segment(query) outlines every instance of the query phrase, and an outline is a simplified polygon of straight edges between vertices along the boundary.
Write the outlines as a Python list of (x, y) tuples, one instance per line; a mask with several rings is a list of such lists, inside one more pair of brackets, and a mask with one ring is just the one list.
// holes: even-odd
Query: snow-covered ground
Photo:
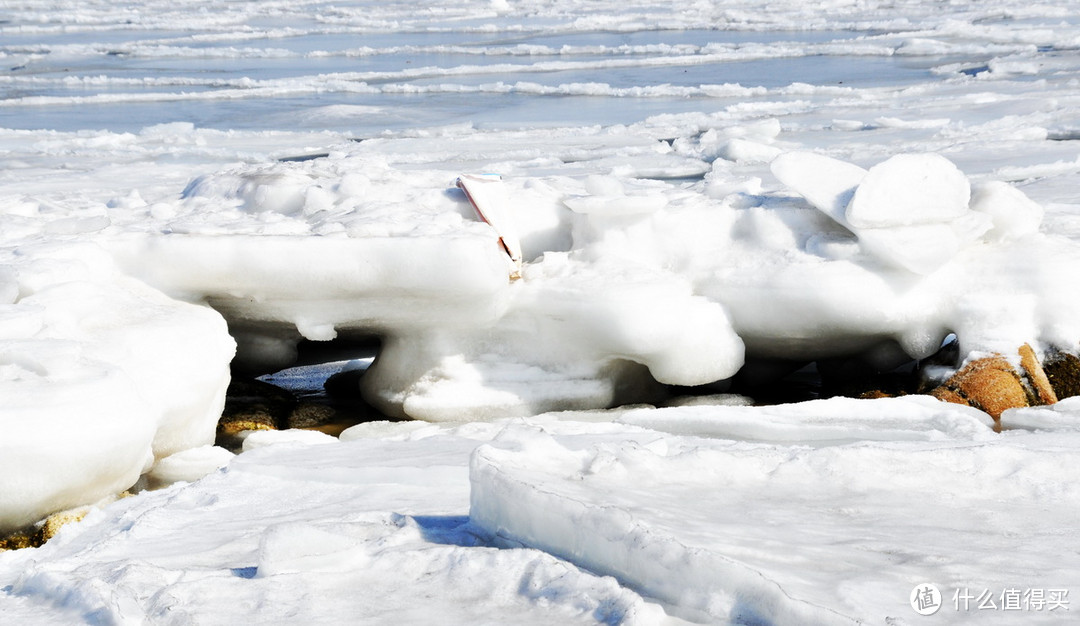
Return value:
[[(0, 622), (5, 624), (422, 623), (1069, 623), (1080, 591), (1080, 551), (1072, 537), (1080, 511), (1080, 402), (1005, 412), (999, 433), (986, 413), (924, 397), (745, 406), (745, 399), (712, 395), (693, 407), (601, 409), (661, 399), (662, 385), (698, 386), (728, 379), (748, 362), (847, 356), (879, 368), (930, 355), (954, 332), (964, 356), (1080, 347), (1080, 19), (1066, 3), (1044, 0), (702, 2), (674, 5), (636, 0), (373, 2), (57, 1), (0, 5), (0, 531), (22, 527), (51, 511), (108, 499), (144, 475), (171, 486), (102, 505), (41, 548), (0, 553)], [(427, 420), (361, 424), (336, 437), (308, 431), (256, 432), (237, 456), (211, 446), (233, 359), (249, 372), (270, 372), (292, 362), (299, 342), (379, 337), (382, 349), (361, 385), (366, 398), (389, 415)], [(482, 183), (503, 214), (483, 224), (454, 181), (469, 174), (499, 174)], [(942, 608), (922, 617), (909, 596), (933, 584)], [(520, 243), (520, 271), (498, 242)]]

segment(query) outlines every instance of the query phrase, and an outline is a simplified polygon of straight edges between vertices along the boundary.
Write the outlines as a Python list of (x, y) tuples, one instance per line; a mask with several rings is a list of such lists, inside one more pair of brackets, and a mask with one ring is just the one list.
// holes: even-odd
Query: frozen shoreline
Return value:
[[(124, 489), (145, 473), (175, 485), (98, 507), (40, 549), (0, 553), (0, 620), (23, 624), (230, 623), (255, 616), (259, 622), (444, 623), (736, 623), (751, 619), (918, 623), (907, 596), (917, 584), (936, 583), (949, 623), (1063, 623), (1080, 588), (1080, 557), (1067, 541), (1079, 509), (1076, 400), (1004, 413), (999, 434), (984, 412), (922, 398), (809, 402), (774, 407), (702, 406), (602, 411), (608, 405), (647, 399), (650, 384), (693, 385), (725, 379), (750, 357), (851, 357), (870, 370), (933, 352), (947, 333), (957, 333), (963, 355), (1079, 349), (1080, 185), (1080, 21), (1060, 2), (1000, 0), (940, 3), (699, 3), (677, 12), (645, 2), (461, 0), (419, 10), (411, 3), (146, 2), (6, 6), (0, 13), (0, 527), (10, 528)], [(376, 422), (349, 429), (341, 438), (291, 431), (256, 433), (238, 456), (210, 446), (235, 344), (252, 369), (272, 370), (293, 360), (297, 340), (382, 339), (366, 392), (384, 411), (450, 423)], [(496, 173), (514, 208), (524, 265), (513, 282), (496, 232), (478, 219), (454, 180), (469, 173)], [(984, 591), (1022, 603), (1016, 612), (960, 606), (960, 593)]]

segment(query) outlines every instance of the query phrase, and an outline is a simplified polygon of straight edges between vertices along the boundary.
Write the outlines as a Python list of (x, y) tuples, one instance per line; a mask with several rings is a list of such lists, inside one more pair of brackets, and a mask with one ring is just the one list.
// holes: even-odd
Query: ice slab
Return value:
[(224, 469), (196, 482), (141, 494), (96, 511), (41, 548), (0, 554), (0, 606), (19, 623), (159, 623), (178, 619), (230, 624), (245, 620), (268, 624), (340, 622), (346, 614), (350, 623), (367, 624), (441, 622), (455, 624), (490, 622), (533, 624), (664, 624), (664, 611), (611, 578), (599, 576), (537, 550), (501, 550), (485, 544), (483, 534), (468, 523), (468, 462), (470, 451), (493, 435), (480, 425), (449, 430), (428, 425), (422, 434), (407, 424), (386, 425), (381, 435), (321, 445), (270, 445), (237, 455)]
[(861, 441), (923, 441), (989, 438), (995, 423), (987, 414), (969, 407), (944, 403), (928, 396), (916, 395), (896, 398), (860, 399), (839, 397), (772, 406), (707, 406), (652, 409), (630, 409), (619, 414), (617, 422), (675, 434), (773, 442), (791, 441), (809, 445), (819, 445)]
[(770, 164), (771, 171), (782, 183), (800, 193), (814, 206), (843, 226), (852, 227), (846, 215), (847, 208), (856, 190), (867, 174), (867, 170), (856, 165), (826, 156), (807, 152), (794, 151), (778, 155)]
[(876, 228), (944, 222), (963, 216), (967, 212), (971, 193), (967, 177), (951, 162), (940, 154), (899, 154), (871, 167), (853, 195), (845, 213), (848, 222), (857, 228)]
[[(515, 426), (473, 454), (470, 516), (473, 523), (512, 545), (541, 548), (591, 570), (614, 576), (642, 594), (659, 599), (671, 614), (694, 621), (716, 623), (855, 624), (910, 615), (909, 592), (919, 583), (932, 579), (943, 589), (981, 588), (1006, 589), (1021, 579), (1026, 587), (1060, 588), (1080, 575), (1076, 560), (1059, 559), (1060, 538), (1080, 507), (1075, 470), (1068, 469), (1072, 453), (1058, 445), (1066, 433), (1026, 440), (853, 443), (816, 448), (667, 437), (621, 442), (552, 437), (539, 430)], [(983, 623), (981, 613), (944, 607), (956, 623)], [(1029, 613), (1025, 619), (1054, 624), (1060, 615)], [(1019, 550), (1013, 538), (1019, 534), (1031, 539)]]
[(4, 398), (0, 424), (0, 530), (10, 530), (34, 522), (55, 511), (93, 502), (131, 487), (156, 461), (184, 450), (212, 443), (224, 400), (234, 346), (222, 317), (207, 307), (177, 301), (121, 273), (101, 247), (84, 243), (64, 246), (25, 246), (21, 255), (5, 256), (19, 300), (4, 306), (8, 314), (0, 323), (8, 332), (0, 344), (0, 392)]

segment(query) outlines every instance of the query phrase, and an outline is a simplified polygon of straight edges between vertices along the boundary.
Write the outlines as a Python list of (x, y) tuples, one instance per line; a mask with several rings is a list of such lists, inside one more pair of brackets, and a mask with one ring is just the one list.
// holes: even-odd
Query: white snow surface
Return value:
[[(458, 0), (420, 7), (410, 2), (76, 2), (6, 3), (0, 14), (0, 532), (22, 527), (54, 511), (105, 500), (134, 485), (167, 486), (103, 505), (40, 549), (0, 553), (0, 621), (6, 624), (267, 623), (890, 623), (1068, 623), (1070, 605), (1032, 605), (1032, 592), (1080, 594), (1080, 556), (1071, 538), (1079, 507), (1076, 402), (1005, 412), (999, 434), (981, 412), (924, 398), (819, 401), (769, 407), (714, 405), (602, 409), (656, 399), (660, 385), (697, 386), (729, 379), (750, 360), (852, 358), (883, 369), (932, 354), (952, 332), (964, 356), (1080, 348), (1080, 90), (1080, 19), (1062, 2), (1005, 0), (654, 3), (565, 0)], [(311, 432), (256, 433), (237, 456), (212, 446), (232, 363), (264, 373), (292, 364), (300, 341), (373, 338), (382, 345), (361, 386), (366, 399), (387, 415), (439, 422), (374, 422), (333, 437)], [(494, 227), (478, 218), (454, 180), (483, 173), (504, 199), (522, 255), (519, 279)], [(923, 619), (907, 603), (912, 588), (928, 581), (943, 590), (939, 614)], [(957, 592), (986, 590), (999, 608), (963, 606)], [(1001, 607), (1011, 590), (1029, 593), (1020, 611)]]
[[(694, 437), (641, 437), (583, 445), (577, 436), (560, 438), (538, 426), (507, 429), (493, 444), (479, 448), (472, 459), (471, 523), (495, 535), (499, 545), (538, 547), (599, 573), (611, 575), (664, 605), (673, 616), (701, 623), (853, 624), (917, 617), (897, 590), (914, 587), (922, 576), (945, 590), (1036, 588), (1060, 588), (1055, 581), (1076, 581), (1080, 575), (1075, 550), (1056, 543), (1077, 512), (1076, 474), (1069, 467), (1077, 439), (1061, 431), (1016, 438), (987, 438), (985, 433), (957, 437), (950, 442), (794, 446)], [(948, 596), (942, 611), (951, 623), (1016, 623), (1011, 616), (956, 610)], [(1023, 619), (1057, 624), (1067, 617), (1027, 612)], [(682, 409), (666, 418), (680, 428)]]

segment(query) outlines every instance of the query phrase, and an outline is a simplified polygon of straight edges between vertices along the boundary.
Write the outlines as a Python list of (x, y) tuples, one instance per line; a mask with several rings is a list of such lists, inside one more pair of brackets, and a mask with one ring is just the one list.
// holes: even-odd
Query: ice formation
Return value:
[[(690, 406), (594, 408), (649, 399), (666, 384), (694, 385), (820, 358), (840, 367), (884, 369), (935, 350), (948, 332), (958, 335), (962, 357), (1077, 348), (1080, 23), (1061, 0), (696, 2), (679, 8), (644, 0), (451, 0), (424, 7), (401, 0), (314, 2), (116, 0), (99, 2), (6, 3), (0, 11), (0, 532), (132, 486), (153, 488), (90, 511), (39, 549), (0, 552), (0, 616), (21, 626), (190, 622), (333, 623), (346, 614), (359, 623), (670, 624), (679, 620), (902, 623), (921, 621), (908, 602), (913, 585), (934, 581), (942, 590), (941, 621), (960, 624), (1058, 624), (1075, 614), (1080, 562), (1070, 542), (1080, 510), (1078, 398), (990, 415), (926, 396), (754, 406), (710, 383)], [(363, 392), (387, 413), (443, 420), (362, 423), (337, 437), (310, 431), (259, 431), (236, 454), (210, 445), (230, 362), (248, 373), (281, 368), (314, 344), (337, 348), (378, 338), (382, 345)], [(454, 181), (480, 174), (514, 219), (481, 221)], [(1021, 603), (1020, 610), (982, 610), (980, 592)]]
[(207, 308), (177, 301), (119, 272), (110, 256), (92, 242), (24, 245), (4, 255), (0, 328), (0, 394), (4, 399), (0, 427), (0, 529), (16, 528), (39, 520), (44, 514), (110, 497), (132, 486), (158, 459), (212, 442), (224, 399), (234, 347), (222, 317)]
[[(771, 159), (776, 191), (731, 191), (720, 160), (703, 182), (688, 186), (655, 179), (695, 171), (703, 164), (684, 143), (683, 150), (635, 136), (637, 172), (623, 178), (591, 171), (538, 176), (510, 171), (495, 186), (513, 221), (523, 258), (522, 280), (510, 280), (500, 232), (478, 219), (446, 170), (394, 167), (377, 154), (391, 147), (379, 142), (308, 162), (249, 167), (203, 176), (190, 185), (174, 214), (232, 213), (229, 235), (180, 217), (149, 231), (106, 242), (127, 271), (176, 298), (206, 301), (229, 320), (243, 360), (267, 369), (288, 365), (297, 341), (368, 335), (380, 338), (383, 349), (363, 383), (366, 396), (387, 414), (437, 420), (536, 414), (548, 410), (607, 406), (650, 398), (648, 381), (692, 387), (731, 378), (749, 358), (811, 359), (858, 355), (882, 366), (932, 355), (950, 332), (959, 335), (964, 353), (1012, 353), (1021, 344), (1070, 349), (1080, 341), (1080, 304), (1067, 279), (1080, 260), (1070, 241), (1037, 232), (1042, 208), (1004, 182), (974, 185), (952, 162), (938, 154), (899, 154), (866, 169), (822, 155), (785, 151)], [(598, 132), (589, 147), (597, 153), (616, 142), (626, 151), (626, 137)], [(766, 146), (775, 143), (776, 126), (760, 125), (748, 133)]]
[[(764, 123), (740, 129), (712, 129), (695, 140), (667, 143), (622, 128), (596, 130), (573, 139), (578, 153), (605, 155), (615, 150), (629, 170), (612, 176), (604, 160), (569, 172), (540, 173), (532, 163), (506, 162), (496, 190), (515, 229), (523, 265), (514, 281), (500, 233), (477, 216), (455, 181), (456, 171), (390, 162), (385, 155), (408, 148), (408, 140), (373, 140), (316, 159), (240, 166), (196, 177), (173, 204), (52, 219), (36, 218), (58, 236), (74, 232), (80, 244), (22, 246), (6, 272), (5, 385), (56, 390), (17, 398), (48, 396), (52, 403), (5, 411), (9, 468), (30, 466), (14, 451), (33, 449), (41, 428), (30, 427), (22, 411), (51, 416), (76, 403), (116, 416), (108, 431), (86, 418), (60, 429), (75, 442), (98, 436), (112, 443), (79, 449), (81, 482), (57, 476), (55, 489), (35, 489), (43, 501), (29, 506), (27, 493), (5, 488), (8, 527), (92, 493), (114, 493), (150, 467), (151, 459), (210, 442), (235, 338), (238, 363), (267, 372), (291, 364), (299, 340), (378, 337), (382, 348), (361, 384), (364, 395), (386, 414), (428, 420), (492, 419), (555, 410), (599, 408), (654, 398), (662, 385), (695, 386), (726, 380), (742, 368), (747, 359), (859, 357), (882, 369), (933, 353), (948, 333), (957, 333), (964, 354), (1015, 353), (1016, 345), (1074, 348), (1080, 339), (1080, 299), (1069, 281), (1080, 261), (1072, 241), (1038, 231), (1042, 209), (1004, 182), (974, 185), (948, 159), (936, 154), (899, 154), (866, 169), (816, 153), (757, 150), (768, 157), (775, 182), (731, 179), (719, 158), (702, 181), (690, 185), (667, 182), (710, 167), (701, 157), (713, 131), (727, 132), (744, 143), (776, 148), (778, 127)], [(442, 140), (446, 146), (514, 145), (512, 133), (493, 142), (492, 132)], [(54, 445), (55, 457), (38, 456), (35, 464), (54, 464), (77, 453)]]

